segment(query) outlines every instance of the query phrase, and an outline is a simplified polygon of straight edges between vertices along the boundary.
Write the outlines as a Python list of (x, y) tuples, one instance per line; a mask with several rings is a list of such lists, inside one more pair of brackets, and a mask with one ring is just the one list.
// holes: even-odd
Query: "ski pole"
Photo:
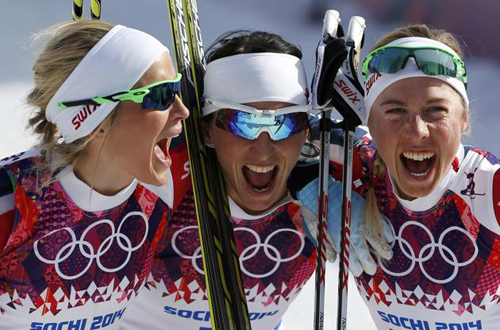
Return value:
[[(362, 46), (365, 26), (365, 21), (362, 17), (354, 16), (350, 20), (346, 40), (346, 44), (349, 53), (347, 59), (340, 70), (343, 74), (337, 75), (334, 84), (335, 93), (332, 102), (343, 118), (341, 125), (344, 131), (344, 155), (343, 178), (343, 193), (341, 221), (341, 233), (339, 270), (337, 324), (337, 330), (345, 330), (347, 327), (347, 300), (348, 294), (350, 230), (351, 212), (352, 176), (353, 159), (354, 137), (356, 126), (360, 125), (364, 119), (364, 108), (362, 105), (362, 97), (357, 97), (353, 98), (353, 93), (362, 93), (362, 89), (357, 89), (357, 91), (345, 89), (345, 84), (340, 83), (346, 77), (352, 78), (350, 82), (355, 82), (360, 83), (357, 79), (358, 74), (357, 70), (359, 61), (360, 51)], [(343, 95), (342, 101), (338, 100), (338, 95)], [(346, 106), (346, 96), (350, 103)]]
[(72, 13), (73, 20), (81, 20), (83, 16), (83, 0), (73, 0)]
[(91, 18), (94, 19), (99, 20), (101, 17), (101, 0), (91, 0)]
[[(326, 70), (330, 63), (325, 61), (325, 53), (331, 45), (330, 41), (337, 37), (337, 31), (340, 21), (340, 17), (338, 12), (334, 10), (328, 10), (325, 14), (322, 35), (322, 39), (317, 49), (317, 63), (313, 83), (313, 107), (317, 110), (322, 110), (320, 121), (320, 163), (318, 193), (318, 209), (317, 258), (315, 282), (315, 301), (314, 330), (323, 329), (324, 318), (325, 292), (326, 256), (325, 237), (326, 223), (328, 211), (328, 197), (329, 153), (331, 117), (332, 107), (327, 107), (329, 102), (325, 101), (325, 97), (329, 98), (330, 93), (325, 96), (320, 89), (325, 83), (322, 78), (336, 73), (338, 67), (328, 74), (324, 74), (322, 71)], [(325, 84), (331, 86), (331, 84)]]
[[(82, 20), (83, 18), (83, 1), (85, 0), (73, 0), (72, 14), (73, 20)], [(91, 19), (99, 20), (101, 17), (101, 0), (91, 0), (91, 6), (90, 11)]]
[(167, 0), (169, 7), (171, 30), (177, 69), (183, 76), (181, 87), (181, 93), (182, 101), (190, 111), (190, 115), (184, 122), (184, 127), (188, 149), (200, 240), (212, 326), (213, 330), (250, 330), (251, 326), (245, 294), (240, 269), (228, 199), (222, 174), (214, 151), (204, 146), (199, 123), (202, 113), (202, 96), (201, 92), (205, 63), (201, 30), (199, 23), (198, 7), (195, 0)]
[[(347, 291), (347, 277), (349, 254), (350, 207), (352, 179), (352, 153), (355, 128), (365, 120), (365, 112), (363, 100), (363, 88), (358, 78), (357, 66), (364, 35), (364, 19), (360, 17), (353, 17), (350, 21), (347, 38), (343, 39), (343, 32), (338, 13), (334, 11), (328, 11), (325, 15), (324, 30), (323, 36), (318, 45), (316, 55), (316, 68), (312, 85), (313, 109), (321, 111), (320, 128), (320, 166), (318, 194), (318, 242), (315, 302), (315, 318), (314, 329), (323, 329), (324, 311), (324, 293), (325, 271), (324, 245), (328, 197), (325, 191), (327, 185), (329, 158), (329, 147), (330, 130), (335, 127), (343, 129), (345, 134), (344, 143), (344, 156), (343, 191), (341, 221), (341, 243), (339, 275), (339, 306), (338, 329), (345, 329), (346, 323)], [(335, 125), (331, 120), (332, 105), (341, 115), (344, 121)]]

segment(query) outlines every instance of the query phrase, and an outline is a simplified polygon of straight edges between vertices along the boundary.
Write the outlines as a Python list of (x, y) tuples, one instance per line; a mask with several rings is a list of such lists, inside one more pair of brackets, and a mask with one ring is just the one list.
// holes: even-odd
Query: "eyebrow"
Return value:
[[(392, 105), (394, 104), (398, 105), (403, 106), (407, 105), (407, 103), (396, 99), (390, 99), (381, 103), (379, 106), (382, 106), (390, 104)], [(430, 104), (440, 102), (447, 102), (448, 104), (449, 100), (448, 99), (440, 97), (437, 97), (427, 100), (426, 104)]]
[(450, 101), (448, 99), (440, 97), (435, 97), (437, 98), (433, 98), (429, 100), (428, 100), (427, 104), (439, 102), (444, 102), (449, 103)]
[(379, 106), (385, 106), (383, 105), (393, 104), (402, 105), (402, 106), (406, 105), (406, 103), (402, 101), (393, 99), (388, 99), (390, 100), (387, 100), (381, 103)]

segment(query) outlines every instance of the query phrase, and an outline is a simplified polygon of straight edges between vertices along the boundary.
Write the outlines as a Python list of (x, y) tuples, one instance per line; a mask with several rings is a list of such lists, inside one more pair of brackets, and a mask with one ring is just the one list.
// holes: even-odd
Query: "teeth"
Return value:
[(264, 192), (268, 190), (269, 188), (269, 186), (268, 186), (266, 187), (265, 187), (261, 189), (253, 187), (253, 189), (257, 191), (258, 192)]
[(166, 160), (166, 156), (164, 152), (159, 145), (155, 145), (154, 149), (154, 153), (162, 160)]
[(403, 156), (408, 159), (410, 159), (416, 161), (423, 161), (423, 160), (432, 158), (435, 154), (432, 152), (419, 152), (421, 153), (413, 152), (403, 152)]
[(422, 173), (418, 173), (410, 172), (413, 176), (420, 177), (424, 177), (429, 173), (430, 169), (427, 169), (426, 171)]
[(266, 173), (272, 171), (275, 167), (275, 165), (269, 166), (261, 166), (249, 165), (245, 165), (247, 168), (254, 172), (259, 173)]

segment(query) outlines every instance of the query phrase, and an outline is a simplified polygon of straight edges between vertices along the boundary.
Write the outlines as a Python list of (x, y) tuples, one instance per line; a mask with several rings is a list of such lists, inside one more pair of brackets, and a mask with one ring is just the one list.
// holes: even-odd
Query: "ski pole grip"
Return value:
[(365, 20), (363, 17), (357, 16), (352, 16), (350, 20), (346, 37), (346, 43), (348, 46), (355, 47), (361, 43), (363, 38), (364, 31), (366, 27)]
[(337, 32), (338, 26), (340, 22), (341, 21), (339, 12), (335, 10), (327, 10), (325, 14), (325, 15), (323, 23), (323, 34), (322, 32), (323, 37), (325, 37), (330, 36), (334, 38), (337, 36)]

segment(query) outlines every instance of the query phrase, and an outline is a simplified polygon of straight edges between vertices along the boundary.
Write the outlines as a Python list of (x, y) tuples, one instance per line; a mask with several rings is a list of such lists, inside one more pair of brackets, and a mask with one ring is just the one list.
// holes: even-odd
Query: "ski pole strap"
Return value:
[(327, 36), (319, 42), (316, 53), (316, 71), (314, 75), (312, 86), (313, 104), (313, 109), (323, 109), (329, 105), (333, 97), (333, 84), (338, 71), (346, 59), (348, 54), (345, 42), (345, 40), (338, 38), (333, 38)]
[(350, 21), (348, 31), (346, 38), (346, 46), (348, 51), (348, 55), (335, 77), (333, 85), (333, 93), (332, 104), (345, 120), (355, 126), (362, 124), (366, 124), (366, 116), (364, 102), (364, 89), (358, 77), (358, 61), (363, 40), (365, 26), (363, 17), (353, 16)]

